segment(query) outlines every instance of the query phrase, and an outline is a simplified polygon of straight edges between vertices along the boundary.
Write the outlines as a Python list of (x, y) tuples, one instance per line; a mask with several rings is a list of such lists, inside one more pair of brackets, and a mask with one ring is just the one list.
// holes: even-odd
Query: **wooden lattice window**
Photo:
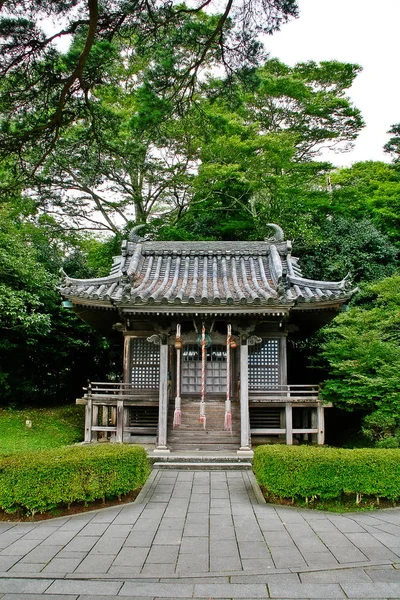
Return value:
[(280, 384), (279, 346), (279, 339), (264, 339), (261, 343), (254, 346), (249, 346), (248, 368), (249, 386), (249, 390), (263, 390), (272, 389)]
[[(226, 347), (221, 345), (212, 345), (206, 348), (206, 394), (213, 393), (224, 393), (226, 389), (227, 368), (226, 363), (227, 358)], [(182, 355), (183, 359), (182, 372), (182, 393), (199, 393), (201, 389), (201, 347), (196, 344), (189, 344), (184, 346)]]
[(133, 338), (131, 346), (131, 361), (132, 387), (138, 389), (159, 389), (159, 346), (153, 344), (142, 338)]

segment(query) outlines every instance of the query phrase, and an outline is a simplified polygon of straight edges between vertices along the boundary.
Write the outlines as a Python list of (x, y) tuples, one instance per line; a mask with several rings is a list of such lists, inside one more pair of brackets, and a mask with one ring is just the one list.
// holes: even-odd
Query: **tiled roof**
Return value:
[(93, 279), (73, 279), (64, 274), (60, 289), (62, 296), (80, 304), (130, 307), (134, 308), (155, 306), (168, 307), (172, 305), (195, 306), (257, 306), (268, 305), (289, 307), (301, 303), (316, 303), (320, 306), (342, 303), (352, 295), (346, 278), (339, 282), (316, 281), (303, 278), (297, 258), (292, 256), (290, 241), (273, 241), (247, 242), (123, 242), (122, 255), (115, 258), (109, 277)]

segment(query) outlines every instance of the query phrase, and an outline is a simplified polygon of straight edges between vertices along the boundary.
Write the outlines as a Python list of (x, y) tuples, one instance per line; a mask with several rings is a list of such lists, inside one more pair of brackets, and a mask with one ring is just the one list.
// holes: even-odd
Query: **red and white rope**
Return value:
[(202, 327), (201, 348), (201, 391), (200, 414), (200, 423), (203, 424), (204, 430), (206, 427), (205, 402), (205, 393), (206, 371), (206, 345), (205, 328), (204, 323)]
[[(176, 389), (175, 406), (173, 422), (173, 428), (179, 427), (181, 424), (181, 347), (176, 347)], [(177, 323), (176, 338), (176, 342), (181, 342), (181, 325)]]
[(231, 354), (231, 337), (232, 329), (230, 324), (228, 324), (227, 329), (227, 340), (226, 344), (227, 360), (227, 372), (226, 393), (225, 410), (224, 429), (232, 432), (232, 418), (230, 392), (231, 370), (231, 360), (230, 362)]

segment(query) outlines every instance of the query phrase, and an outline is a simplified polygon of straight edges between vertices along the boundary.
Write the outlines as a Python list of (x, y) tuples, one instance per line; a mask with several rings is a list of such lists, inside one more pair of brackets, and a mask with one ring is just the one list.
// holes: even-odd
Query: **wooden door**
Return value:
[[(205, 390), (206, 394), (222, 394), (226, 393), (227, 370), (226, 353), (226, 347), (221, 345), (210, 345), (206, 350), (206, 385)], [(183, 347), (182, 354), (182, 375), (181, 390), (182, 394), (201, 394), (201, 369), (202, 365), (201, 358), (201, 347), (196, 344), (188, 344)]]

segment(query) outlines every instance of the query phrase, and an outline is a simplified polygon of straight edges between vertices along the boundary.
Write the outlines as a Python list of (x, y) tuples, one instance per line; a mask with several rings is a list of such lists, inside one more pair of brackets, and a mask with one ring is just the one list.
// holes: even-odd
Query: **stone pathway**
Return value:
[(215, 471), (155, 470), (135, 503), (70, 517), (34, 523), (0, 523), (0, 600), (39, 599), (90, 600), (182, 598), (187, 599), (318, 599), (327, 598), (370, 599), (400, 598), (400, 509), (340, 515), (266, 505), (262, 501), (251, 471)]

